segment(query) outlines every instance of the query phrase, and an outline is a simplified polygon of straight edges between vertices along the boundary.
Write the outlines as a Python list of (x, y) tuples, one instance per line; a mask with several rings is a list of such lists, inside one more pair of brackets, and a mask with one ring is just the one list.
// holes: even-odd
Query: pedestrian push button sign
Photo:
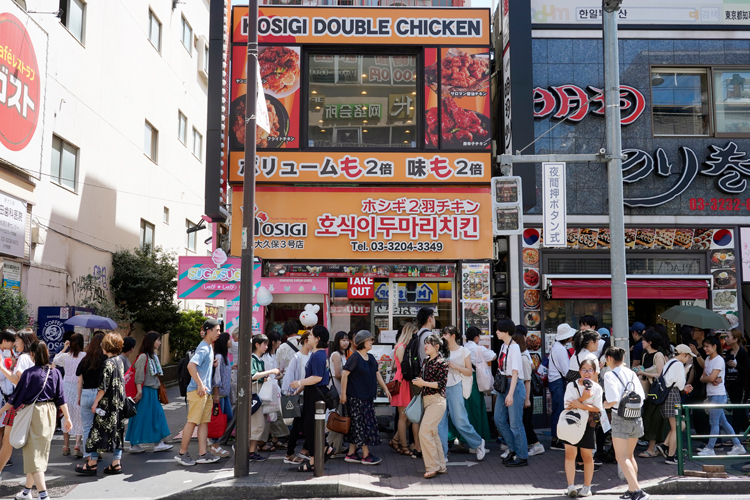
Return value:
[(497, 236), (521, 234), (523, 231), (523, 220), (522, 197), (521, 178), (516, 176), (508, 176), (506, 177), (493, 177), (491, 181), (493, 198), (492, 203), (493, 235)]

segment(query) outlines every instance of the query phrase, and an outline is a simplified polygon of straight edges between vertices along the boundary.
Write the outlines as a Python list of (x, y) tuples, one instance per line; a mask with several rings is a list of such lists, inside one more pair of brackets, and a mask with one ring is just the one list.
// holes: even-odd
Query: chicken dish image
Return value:
[(489, 140), (490, 134), (487, 129), (489, 125), (489, 119), (483, 115), (459, 107), (451, 97), (443, 96), (442, 101), (443, 114), (442, 119), (442, 126), (439, 126), (439, 114), (437, 108), (430, 108), (426, 114), (427, 133), (426, 131), (426, 143), (438, 146), (438, 135), (441, 135), (444, 145), (452, 145), (457, 146), (464, 142), (483, 142)]
[[(488, 85), (489, 79), (489, 55), (470, 55), (458, 49), (450, 49), (441, 61), (440, 77), (443, 93), (453, 90), (477, 90)], [(437, 81), (437, 64), (432, 64), (426, 71), (426, 77), (428, 84), (435, 85)]]
[[(230, 132), (230, 148), (235, 149), (243, 149), (245, 141), (245, 125), (246, 107), (245, 96), (243, 95), (233, 100), (230, 109), (230, 118), (229, 122)], [(256, 144), (258, 148), (265, 148), (269, 147), (268, 137), (279, 137), (281, 128), (279, 119), (276, 108), (266, 95), (266, 104), (271, 130), (270, 134), (257, 125)], [(280, 143), (271, 145), (273, 147), (279, 147)]]
[(268, 148), (268, 137), (278, 137), (280, 128), (278, 115), (277, 115), (275, 107), (268, 99), (265, 99), (271, 131), (269, 134), (259, 126), (256, 126), (257, 131), (256, 136), (256, 145), (260, 148)]
[(288, 48), (279, 46), (267, 47), (263, 52), (259, 53), (258, 58), (263, 86), (264, 90), (277, 94), (290, 90), (294, 85), (300, 75), (299, 62), (299, 55), (294, 51)]

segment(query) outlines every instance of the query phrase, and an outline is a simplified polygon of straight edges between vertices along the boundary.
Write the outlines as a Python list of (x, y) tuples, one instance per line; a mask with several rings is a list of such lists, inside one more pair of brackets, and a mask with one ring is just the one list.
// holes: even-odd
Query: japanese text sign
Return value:
[[(489, 225), (491, 205), (488, 188), (404, 188), (280, 187), (258, 186), (256, 196), (254, 254), (267, 259), (330, 259), (333, 255), (340, 259), (410, 259), (479, 259), (492, 257), (492, 234)], [(242, 191), (235, 190), (233, 206), (232, 253), (238, 256), (241, 252)]]
[[(258, 43), (339, 44), (353, 45), (372, 44), (396, 44), (400, 45), (449, 44), (490, 45), (490, 10), (465, 8), (459, 9), (421, 9), (400, 7), (395, 9), (375, 8), (277, 7), (260, 6), (258, 21)], [(247, 43), (248, 31), (248, 7), (238, 7), (233, 8), (233, 20), (232, 43)]]
[(27, 203), (4, 193), (0, 192), (0, 254), (3, 254), (23, 258), (25, 253), (25, 236), (27, 207)]
[(38, 171), (42, 162), (43, 122), (46, 85), (47, 51), (48, 37), (41, 27), (12, 2), (3, 2), (0, 12), (0, 156), (6, 161), (27, 169)]
[[(256, 182), (292, 182), (297, 183), (360, 182), (394, 183), (400, 184), (412, 182), (425, 183), (486, 183), (490, 181), (491, 167), (491, 153), (446, 153), (424, 152), (400, 153), (350, 152), (300, 152), (286, 151), (282, 154), (269, 151), (259, 151), (256, 157)], [(230, 152), (229, 179), (232, 184), (242, 183), (244, 175), (244, 153)]]
[(349, 277), (347, 281), (347, 298), (352, 299), (374, 299), (374, 280), (372, 277), (358, 276)]
[(544, 247), (566, 247), (567, 241), (566, 185), (566, 163), (543, 163), (543, 217)]

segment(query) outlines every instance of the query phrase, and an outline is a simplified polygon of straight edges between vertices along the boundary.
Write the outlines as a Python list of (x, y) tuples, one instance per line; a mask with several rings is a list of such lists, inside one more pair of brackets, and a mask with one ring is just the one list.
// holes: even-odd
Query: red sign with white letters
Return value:
[(347, 299), (374, 299), (374, 280), (372, 277), (358, 276), (348, 277), (347, 290)]

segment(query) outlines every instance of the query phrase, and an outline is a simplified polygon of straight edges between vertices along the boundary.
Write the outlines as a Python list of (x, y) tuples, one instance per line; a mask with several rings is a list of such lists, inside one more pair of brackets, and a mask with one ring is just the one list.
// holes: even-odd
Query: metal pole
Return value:
[(678, 476), (684, 475), (684, 462), (683, 447), (682, 424), (683, 420), (682, 415), (682, 405), (676, 405), (676, 452), (678, 460)]
[(315, 406), (315, 442), (314, 457), (315, 461), (314, 468), (314, 477), (322, 477), (324, 474), (325, 457), (324, 456), (326, 447), (325, 436), (325, 428), (326, 406), (324, 401), (316, 401)]
[(625, 364), (630, 367), (628, 315), (624, 226), (624, 218), (620, 108), (619, 60), (618, 48), (617, 17), (621, 0), (603, 0), (603, 31), (605, 78), (605, 115), (607, 152), (610, 156), (608, 163), (608, 183), (610, 228), (611, 290), (612, 320), (614, 345), (625, 349)]
[(258, 15), (257, 2), (251, 1), (249, 5), (246, 81), (246, 102), (245, 165), (244, 188), (242, 197), (243, 209), (243, 231), (241, 259), (239, 356), (237, 417), (234, 476), (240, 478), (248, 475), (249, 471), (248, 453), (251, 415), (251, 360), (254, 253), (253, 249), (254, 239), (255, 175), (256, 139), (256, 106), (257, 22)]

